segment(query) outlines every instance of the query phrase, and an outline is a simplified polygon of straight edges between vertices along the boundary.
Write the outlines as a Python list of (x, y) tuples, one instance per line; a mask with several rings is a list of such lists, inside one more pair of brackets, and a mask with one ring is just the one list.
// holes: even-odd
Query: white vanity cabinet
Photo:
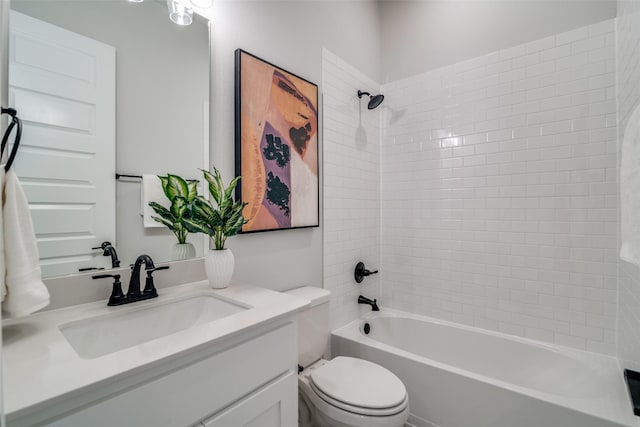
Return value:
[(263, 427), (297, 427), (297, 352), (295, 319), (291, 317), (242, 332), (223, 343), (204, 345), (179, 358), (139, 372), (133, 372), (125, 378), (84, 393), (81, 397), (68, 399), (60, 404), (49, 408), (60, 414), (51, 418), (51, 411), (43, 410), (33, 416), (9, 422), (9, 427), (43, 426), (56, 427), (187, 427), (191, 426), (222, 427), (258, 426)]

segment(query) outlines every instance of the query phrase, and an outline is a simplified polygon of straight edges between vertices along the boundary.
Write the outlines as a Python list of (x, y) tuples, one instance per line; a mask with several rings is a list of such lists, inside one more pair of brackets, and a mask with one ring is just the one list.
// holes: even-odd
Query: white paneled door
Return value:
[(10, 103), (18, 112), (24, 123), (23, 137), (14, 167), (27, 195), (37, 237), (43, 275), (50, 276), (72, 273), (83, 267), (110, 266), (109, 259), (102, 257), (102, 252), (91, 250), (106, 239), (115, 244), (115, 48), (45, 22), (11, 11), (10, 20), (10, 52), (9, 93)]

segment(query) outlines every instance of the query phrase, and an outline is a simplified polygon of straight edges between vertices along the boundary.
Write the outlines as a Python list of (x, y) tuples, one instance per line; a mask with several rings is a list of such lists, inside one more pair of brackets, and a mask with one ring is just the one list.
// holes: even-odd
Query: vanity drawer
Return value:
[(290, 372), (252, 394), (212, 417), (202, 422), (198, 427), (291, 427), (297, 425), (297, 373)]
[(168, 374), (139, 385), (57, 420), (42, 424), (53, 427), (64, 427), (163, 426), (182, 427), (192, 425), (230, 405), (288, 372), (294, 372), (297, 365), (296, 330), (294, 322), (290, 322), (219, 353), (214, 354), (194, 363), (172, 370)]

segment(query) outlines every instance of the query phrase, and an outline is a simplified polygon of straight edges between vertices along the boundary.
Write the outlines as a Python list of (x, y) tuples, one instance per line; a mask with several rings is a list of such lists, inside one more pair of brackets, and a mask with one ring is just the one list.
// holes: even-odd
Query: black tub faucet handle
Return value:
[(361, 283), (364, 279), (364, 278), (374, 274), (378, 274), (378, 270), (372, 271), (369, 270), (365, 268), (365, 264), (362, 262), (358, 262), (356, 265), (354, 273), (354, 278), (356, 282), (357, 283)]

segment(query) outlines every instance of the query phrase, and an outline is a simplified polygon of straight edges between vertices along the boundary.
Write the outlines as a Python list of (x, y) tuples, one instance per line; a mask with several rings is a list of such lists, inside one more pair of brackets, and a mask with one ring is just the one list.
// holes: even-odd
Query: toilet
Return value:
[(397, 376), (382, 366), (362, 359), (339, 356), (329, 360), (324, 359), (323, 355), (328, 353), (330, 336), (329, 315), (329, 291), (315, 287), (301, 287), (285, 293), (311, 301), (311, 306), (298, 314), (298, 329), (299, 365), (303, 368), (298, 377), (299, 411), (299, 427), (403, 427), (409, 416), (409, 402), (405, 386)]

